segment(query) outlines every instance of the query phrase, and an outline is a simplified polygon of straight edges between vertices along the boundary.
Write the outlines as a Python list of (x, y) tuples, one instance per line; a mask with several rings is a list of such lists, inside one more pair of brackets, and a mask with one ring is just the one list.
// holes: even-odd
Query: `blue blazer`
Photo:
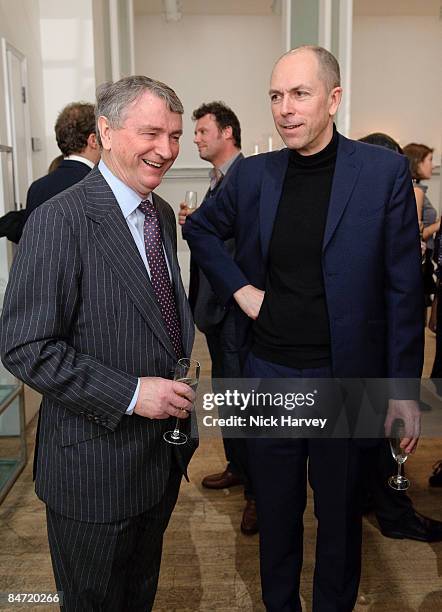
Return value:
[(88, 175), (91, 169), (88, 165), (80, 161), (63, 159), (54, 171), (34, 181), (29, 188), (27, 195), (26, 209), (25, 210), (27, 220), (31, 213), (39, 206), (56, 195), (80, 181)]
[[(331, 334), (332, 371), (336, 377), (381, 377), (420, 378), (423, 362), (423, 296), (419, 234), (415, 201), (406, 158), (384, 148), (353, 141), (339, 135), (337, 158), (323, 243), (322, 263)], [(183, 233), (199, 266), (204, 270), (218, 296), (227, 304), (234, 292), (246, 284), (265, 290), (269, 246), (289, 158), (289, 149), (242, 159), (232, 172), (227, 185), (215, 199), (187, 218)], [(245, 354), (250, 346), (251, 320), (238, 309), (237, 328), (239, 347)], [(234, 259), (224, 250), (223, 241), (233, 237), (237, 246)]]

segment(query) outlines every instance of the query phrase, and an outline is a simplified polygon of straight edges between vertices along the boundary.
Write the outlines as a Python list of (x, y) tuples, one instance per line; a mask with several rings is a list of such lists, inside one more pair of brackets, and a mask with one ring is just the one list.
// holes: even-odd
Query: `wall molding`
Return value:
[(163, 181), (167, 180), (188, 179), (195, 179), (208, 180), (209, 176), (209, 172), (210, 168), (200, 167), (174, 167), (169, 170), (163, 178)]

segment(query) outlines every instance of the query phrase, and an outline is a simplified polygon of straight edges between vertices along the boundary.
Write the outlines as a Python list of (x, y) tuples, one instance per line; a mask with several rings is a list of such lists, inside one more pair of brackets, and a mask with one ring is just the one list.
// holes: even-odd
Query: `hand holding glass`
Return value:
[(400, 445), (402, 440), (405, 436), (405, 430), (403, 420), (397, 419), (393, 424), (391, 432), (392, 436), (389, 441), (392, 455), (398, 465), (398, 471), (396, 475), (392, 476), (388, 479), (388, 484), (394, 489), (400, 491), (406, 490), (410, 487), (410, 482), (406, 477), (402, 475), (402, 466), (408, 458), (408, 455)]
[(189, 210), (195, 210), (197, 207), (197, 192), (195, 191), (186, 191), (185, 197), (185, 201), (186, 205)]
[[(184, 358), (178, 361), (175, 367), (174, 376), (174, 380), (180, 382), (187, 384), (196, 392), (199, 380), (200, 372), (200, 363), (195, 360)], [(174, 430), (171, 430), (164, 433), (163, 437), (166, 442), (177, 445), (185, 444), (188, 440), (188, 436), (180, 431), (180, 419), (177, 417)]]

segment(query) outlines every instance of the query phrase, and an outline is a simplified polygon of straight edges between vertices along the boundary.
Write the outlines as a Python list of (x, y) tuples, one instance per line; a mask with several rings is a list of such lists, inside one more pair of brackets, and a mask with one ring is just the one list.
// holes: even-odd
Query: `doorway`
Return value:
[(15, 208), (19, 210), (25, 207), (27, 190), (32, 180), (32, 156), (30, 122), (28, 97), (26, 57), (3, 38), (2, 43), (2, 51), (5, 81), (5, 93), (8, 145), (13, 148), (14, 194)]

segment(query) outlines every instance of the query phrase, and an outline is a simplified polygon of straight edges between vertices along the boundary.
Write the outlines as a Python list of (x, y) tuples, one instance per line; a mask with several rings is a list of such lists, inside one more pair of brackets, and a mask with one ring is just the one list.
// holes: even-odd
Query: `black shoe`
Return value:
[(419, 401), (419, 408), (421, 412), (427, 412), (432, 410), (432, 406), (426, 402), (422, 401)]
[(415, 511), (413, 513), (405, 516), (401, 520), (394, 522), (379, 522), (381, 533), (386, 537), (397, 539), (409, 539), (424, 542), (435, 542), (442, 541), (442, 522), (426, 517)]
[(246, 500), (246, 505), (243, 512), (242, 521), (240, 526), (241, 532), (245, 535), (253, 535), (259, 532), (258, 524), (258, 520), (257, 516), (256, 503), (254, 500)]
[(365, 516), (375, 511), (375, 505), (372, 497), (369, 493), (365, 493), (363, 497), (361, 505), (362, 515)]
[(437, 461), (433, 466), (433, 472), (432, 476), (429, 477), (429, 482), (430, 486), (437, 487), (442, 487), (442, 461)]

